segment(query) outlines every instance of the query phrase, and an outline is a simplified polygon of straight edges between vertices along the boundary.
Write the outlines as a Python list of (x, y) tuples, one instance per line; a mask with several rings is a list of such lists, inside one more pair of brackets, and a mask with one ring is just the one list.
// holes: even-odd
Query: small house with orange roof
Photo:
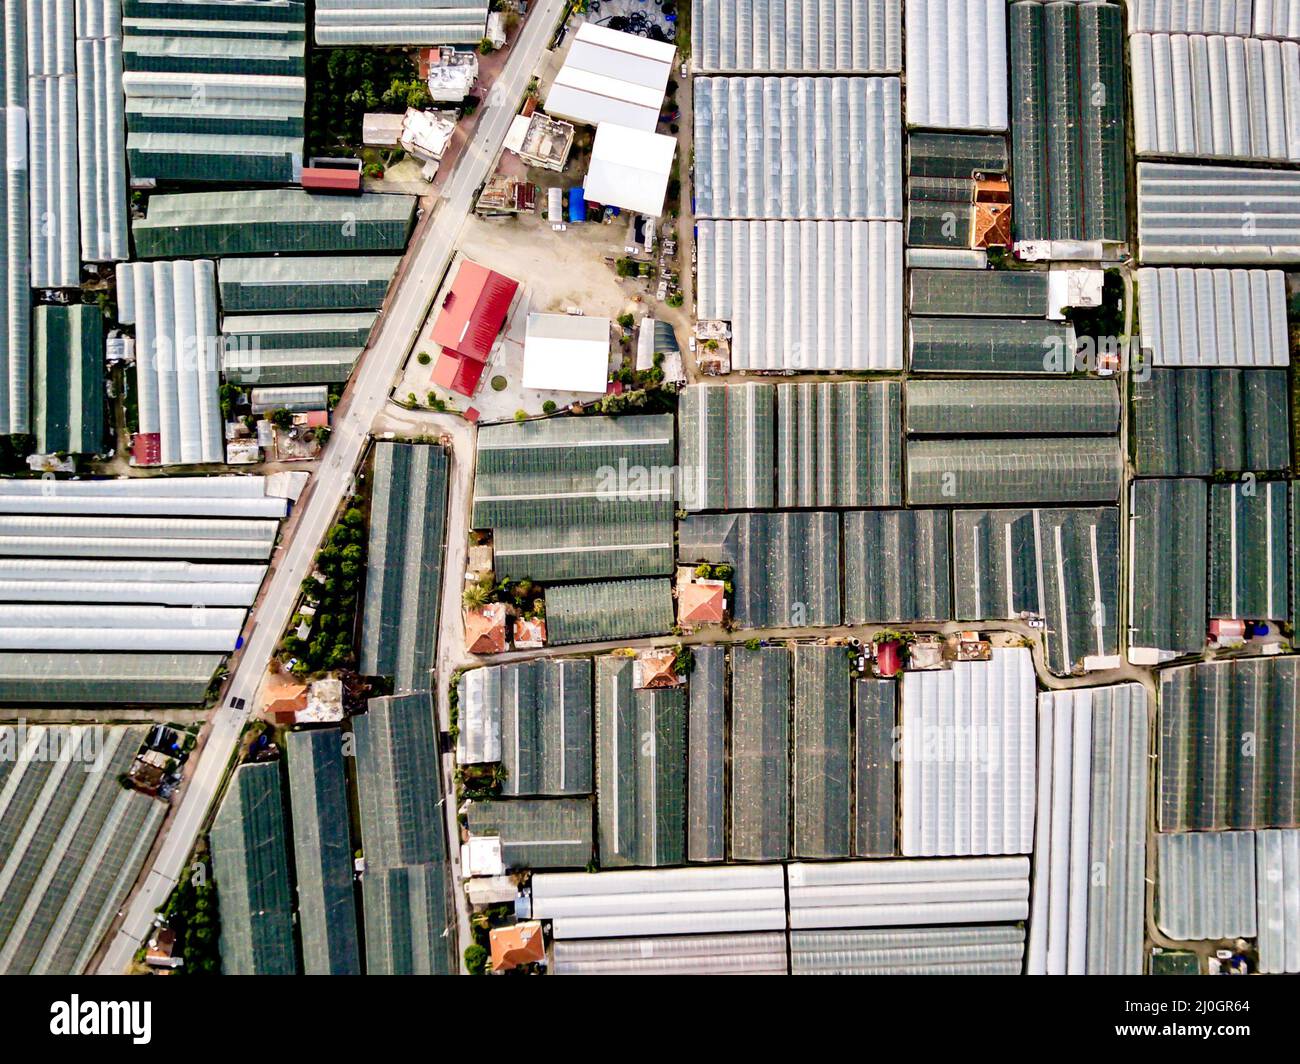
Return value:
[(491, 929), (489, 933), (492, 972), (500, 973), (533, 964), (546, 964), (546, 951), (541, 922), (537, 921), (526, 921), (512, 925)]
[(482, 607), (466, 611), (465, 622), (466, 649), (470, 654), (493, 654), (508, 650), (507, 624), (507, 606), (503, 603), (491, 603)]

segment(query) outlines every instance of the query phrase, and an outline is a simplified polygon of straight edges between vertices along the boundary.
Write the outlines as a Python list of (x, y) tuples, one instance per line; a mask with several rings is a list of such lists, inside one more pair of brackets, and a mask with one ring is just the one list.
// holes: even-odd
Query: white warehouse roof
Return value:
[(655, 217), (662, 213), (677, 142), (671, 137), (604, 121), (597, 129), (584, 191), (587, 201), (615, 206)]
[(558, 314), (533, 313), (528, 316), (524, 352), (524, 366), (522, 384), (524, 388), (598, 394), (605, 393), (608, 380), (610, 342), (610, 319)]
[(592, 126), (611, 121), (645, 132), (653, 132), (657, 124), (675, 54), (674, 45), (612, 30), (584, 22), (578, 30), (562, 68), (557, 75), (544, 104), (547, 113)]

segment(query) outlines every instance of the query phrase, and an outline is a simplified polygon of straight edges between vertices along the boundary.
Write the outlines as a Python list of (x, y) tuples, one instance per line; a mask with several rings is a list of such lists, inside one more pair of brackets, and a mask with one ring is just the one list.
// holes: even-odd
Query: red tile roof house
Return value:
[(433, 370), (433, 383), (468, 398), (474, 395), (496, 339), (504, 324), (510, 307), (519, 286), (517, 282), (467, 259), (462, 260), (455, 279), (443, 300), (430, 338), (442, 348)]

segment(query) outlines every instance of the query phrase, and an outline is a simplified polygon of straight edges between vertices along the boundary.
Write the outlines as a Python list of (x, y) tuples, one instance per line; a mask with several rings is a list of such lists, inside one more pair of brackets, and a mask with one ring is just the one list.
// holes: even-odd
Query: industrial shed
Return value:
[(787, 975), (786, 936), (782, 931), (738, 934), (653, 936), (615, 939), (559, 940), (554, 945), (552, 975)]
[(1148, 375), (1133, 375), (1130, 431), (1139, 475), (1208, 477), (1220, 472), (1264, 472), (1288, 470), (1292, 464), (1287, 370), (1240, 370), (1232, 368), (1152, 369)]
[(605, 642), (666, 634), (674, 625), (673, 599), (670, 580), (657, 579), (615, 580), (601, 583), (569, 584), (551, 587), (546, 591), (548, 642), (553, 645)]
[(361, 974), (361, 959), (356, 920), (348, 801), (341, 730), (334, 728), (289, 732), (286, 741), (293, 832), (294, 865), (297, 884), (297, 908), (303, 955), (303, 972), (307, 975)]
[(679, 498), (685, 510), (730, 509), (769, 509), (775, 504), (775, 385), (749, 382), (733, 384), (701, 384), (685, 386), (678, 394), (678, 416), (680, 463)]
[(725, 791), (727, 667), (726, 648), (718, 646), (693, 647), (694, 664), (689, 680), (687, 794), (687, 859), (692, 862), (706, 861), (719, 862), (725, 860)]
[(391, 676), (396, 694), (431, 689), (437, 637), (437, 620), (442, 594), (442, 568), (450, 461), (444, 448), (436, 445), (379, 442), (375, 445), (367, 551), (365, 596), (361, 633), (361, 671), (366, 675)]
[[(7, 151), (6, 165), (0, 171), (5, 223), (0, 229), (0, 316), (3, 320), (3, 340), (0, 344), (0, 435), (25, 434), (31, 431), (30, 390), (30, 342), (32, 291), (30, 287), (31, 255), (29, 227), (31, 180), (24, 152), (9, 159)], [(5, 20), (0, 25), (3, 60), (0, 64), (0, 89), (3, 93), (3, 104), (0, 108), (0, 130), (9, 142), (25, 145), (27, 130), (25, 114), (28, 104), (26, 42), (23, 30), (24, 4), (7, 4)]]
[(1049, 310), (1049, 274), (1045, 271), (1012, 270), (914, 269), (910, 272), (909, 314), (917, 316), (984, 316), (1022, 318), (1045, 317)]
[[(1158, 831), (1210, 831), (1294, 826), (1300, 822), (1300, 792), (1296, 788), (1295, 769), (1300, 743), (1297, 716), (1297, 689), (1300, 684), (1300, 658), (1290, 656), (1210, 662), (1173, 668), (1160, 673)], [(1241, 734), (1254, 735), (1254, 757), (1240, 756)]]
[(324, 47), (355, 45), (368, 47), (442, 44), (475, 45), (484, 37), (489, 5), (482, 0), (423, 0), (417, 5), (395, 0), (316, 0), (314, 34), (317, 45)]
[(1202, 649), (1206, 641), (1208, 485), (1199, 480), (1134, 480), (1130, 486), (1128, 614), (1130, 659), (1142, 665)]
[(614, 122), (603, 122), (598, 126), (592, 146), (588, 171), (584, 182), (586, 200), (657, 218), (663, 213), (669, 184), (673, 177), (677, 140), (673, 136), (629, 128)]
[(77, 141), (81, 258), (89, 262), (123, 261), (129, 257), (125, 116), (123, 98), (123, 59), (121, 9), (117, 0), (80, 0), (76, 9)]
[(36, 725), (17, 729), (0, 726), (0, 743), (16, 753), (0, 761), (0, 788), (5, 794), (5, 813), (0, 822), (0, 974), (83, 974), (139, 875), (166, 811), (166, 804), (121, 786), (117, 777), (126, 771), (149, 730), (144, 727), (77, 727)]
[(1290, 361), (1285, 274), (1280, 270), (1161, 268), (1148, 267), (1137, 270), (1138, 307), (1142, 343), (1155, 367), (1229, 366), (1286, 368)]
[(843, 647), (802, 644), (794, 648), (792, 737), (793, 743), (792, 772), (793, 856), (801, 858), (847, 858), (852, 854), (852, 791), (851, 686), (848, 657)]
[(1255, 832), (1232, 831), (1156, 835), (1157, 873), (1156, 922), (1162, 933), (1178, 941), (1217, 940), (1244, 937), (1254, 938), (1257, 930), (1256, 904)]
[(1219, 0), (1195, 5), (1170, 3), (1165, 0), (1134, 0), (1129, 5), (1129, 33), (1154, 31), (1244, 35), (1252, 33), (1252, 7), (1266, 11), (1271, 7), (1271, 0)]
[(1285, 620), (1289, 613), (1288, 572), (1290, 565), (1288, 483), (1280, 481), (1215, 483), (1209, 487), (1209, 547), (1208, 608), (1210, 618)]
[(371, 974), (450, 974), (456, 970), (453, 911), (451, 905), (440, 759), (431, 695), (425, 692), (369, 700), (366, 714), (352, 718), (356, 760), (355, 769), (362, 847), (367, 864), (363, 893), (367, 972)]
[(1114, 502), (1118, 498), (1122, 474), (1122, 456), (1116, 440), (1085, 437), (1058, 437), (1030, 439), (992, 439), (948, 441), (912, 440), (907, 444), (908, 502), (912, 506), (947, 505)]
[(864, 678), (855, 683), (855, 716), (854, 809), (855, 825), (853, 854), (857, 857), (888, 857), (896, 854), (897, 758), (898, 685), (895, 681)]
[(132, 294), (119, 307), (119, 321), (134, 326), (136, 342), (136, 381), (138, 409), (138, 435), (157, 442), (157, 465), (212, 464), (225, 461), (224, 441), (219, 398), (217, 299), (214, 262), (203, 260), (119, 263), (116, 270), (118, 291), (129, 288)]
[(907, 137), (907, 244), (909, 248), (924, 247), (970, 249), (972, 245), (972, 209), (975, 174), (1003, 174), (1009, 167), (1006, 139), (1000, 136), (914, 132)]
[(1058, 374), (1071, 372), (1075, 367), (1076, 336), (1070, 323), (1039, 319), (964, 317), (912, 317), (909, 323), (909, 361), (913, 373), (1030, 374)]
[(1020, 855), (956, 860), (912, 860), (790, 864), (787, 868), (790, 927), (795, 936), (804, 930), (903, 927), (926, 925), (1013, 923), (1025, 920), (1029, 910), (1029, 859)]
[(692, 58), (699, 72), (816, 73), (898, 73), (902, 64), (901, 0), (705, 0), (695, 9), (692, 22)]
[[(563, 64), (552, 82), (543, 106), (548, 114), (580, 124), (599, 126), (604, 123), (612, 123), (633, 130), (653, 134), (657, 126), (676, 52), (674, 44), (615, 30), (587, 21), (581, 21), (570, 45)], [(592, 196), (598, 202), (607, 202), (597, 196)]]
[(679, 559), (684, 565), (700, 562), (732, 564), (734, 571), (732, 616), (741, 628), (773, 628), (831, 626), (841, 623), (840, 578), (840, 529), (837, 515), (829, 512), (760, 512), (756, 513), (693, 515), (678, 524)]
[(470, 802), (466, 811), (468, 832), (473, 836), (496, 836), (500, 838), (502, 858), (508, 871), (585, 868), (593, 859), (592, 803), (589, 798), (517, 798), (505, 800), (475, 800)]
[(634, 661), (628, 657), (604, 657), (595, 661), (596, 741), (595, 757), (598, 840), (602, 868), (641, 867), (684, 864), (686, 856), (687, 705), (685, 687), (639, 690), (634, 687)]
[(851, 625), (878, 623), (948, 620), (952, 615), (951, 599), (949, 511), (941, 509), (854, 510), (844, 514), (843, 544), (844, 558), (844, 623)]
[(1110, 658), (1118, 653), (1119, 579), (1120, 536), (1118, 508), (1107, 507), (1018, 510), (960, 510), (953, 513), (954, 614), (959, 619), (1017, 619), (1024, 611), (1046, 619), (1046, 664), (1057, 675), (1069, 675), (1088, 668), (1090, 658)]
[(243, 764), (236, 769), (208, 834), (221, 918), (220, 949), (223, 975), (291, 975), (299, 973), (294, 931), (294, 893), (290, 878), (290, 859), (279, 761)]
[(904, 856), (935, 856), (1030, 853), (1033, 849), (1036, 685), (1032, 658), (1026, 648), (993, 649), (991, 661), (956, 661), (950, 670), (908, 672), (902, 683), (901, 850)]
[(593, 709), (592, 668), (590, 660), (545, 658), (499, 666), (482, 672), (500, 671), (500, 705), (501, 761), (506, 774), (501, 793), (508, 796), (533, 795), (577, 795), (593, 793), (593, 746), (592, 731)]
[(772, 646), (752, 650), (744, 647), (734, 647), (731, 654), (730, 800), (731, 854), (732, 861), (786, 860), (790, 855), (790, 741), (791, 653), (786, 647)]
[(1015, 2), (1010, 7), (1010, 56), (1011, 60), (1013, 229), (1016, 240), (1126, 241), (1125, 116), (1122, 10), (1118, 4)]
[[(1148, 719), (1146, 689), (1137, 682), (1107, 687), (1041, 693), (1038, 702), (1038, 804), (1029, 945), (1028, 974), (1142, 975), (1143, 955), (1146, 855), (1146, 805), (1148, 789)], [(1098, 867), (1106, 870), (1104, 877), (1093, 874)]]
[(389, 255), (228, 259), (219, 263), (218, 272), (222, 307), (225, 314), (240, 313), (260, 314), (294, 311), (350, 311), (377, 310), (382, 306), (390, 282), (400, 261), (400, 256)]
[(107, 448), (106, 421), (104, 317), (96, 306), (41, 305), (35, 308), (33, 334), (34, 367), (37, 384), (34, 410), (36, 449), (39, 453), (99, 454)]
[(791, 973), (795, 975), (1020, 975), (1024, 951), (1025, 929), (1011, 925), (977, 925), (966, 927), (903, 927), (886, 930), (798, 931), (789, 933)]
[(671, 474), (675, 463), (674, 421), (671, 415), (637, 415), (618, 418), (600, 417), (550, 419), (485, 427), (479, 432), (472, 527), (492, 530), (497, 577), (551, 581), (661, 575), (671, 573), (675, 485)]
[(142, 258), (251, 255), (262, 256), (279, 253), (322, 254), (401, 253), (405, 248), (415, 214), (416, 198), (404, 195), (368, 194), (357, 197), (318, 196), (299, 189), (179, 193), (151, 196), (146, 217), (132, 221), (137, 254)]
[(204, 701), (211, 680), (223, 658), (215, 654), (150, 654), (146, 653), (84, 654), (42, 651), (0, 653), (0, 702), (32, 705), (89, 704), (93, 705), (116, 704), (196, 705)]
[(1144, 264), (1287, 264), (1300, 262), (1300, 218), (1293, 209), (1300, 192), (1300, 172), (1248, 167), (1141, 162), (1137, 164), (1137, 231), (1140, 261)]
[(786, 924), (784, 873), (780, 865), (611, 871), (598, 873), (538, 874), (532, 880), (533, 916), (551, 922), (555, 940), (629, 938), (651, 935), (688, 935), (761, 931), (784, 931)]
[(1083, 435), (1096, 434), (1112, 435), (1118, 432), (1120, 419), (1120, 399), (1115, 381), (1093, 378), (1034, 380), (914, 380), (906, 385), (906, 421), (908, 435), (945, 436)]
[(1246, 37), (1135, 33), (1129, 38), (1133, 77), (1134, 142), (1138, 156), (1170, 156), (1300, 163), (1300, 43)]
[(996, 131), (1008, 129), (1006, 3), (1002, 0), (906, 0), (906, 67), (908, 74), (907, 123), (911, 127)]
[(125, 0), (122, 49), (125, 65), (127, 153), (132, 179), (224, 183), (289, 183), (297, 180), (303, 164), (307, 5), (301, 0), (237, 0), (216, 4), (161, 4), (153, 0)]
[(701, 77), (693, 80), (695, 207), (696, 218), (797, 219), (867, 219), (902, 220), (902, 143), (900, 82), (897, 78), (753, 77)]
[(733, 370), (813, 371), (894, 370), (902, 369), (902, 225), (894, 221), (699, 221), (697, 228), (697, 313), (700, 320), (727, 320), (732, 328), (731, 352)]
[(902, 502), (901, 465), (900, 383), (893, 381), (777, 384), (776, 454), (778, 491), (776, 504), (782, 507), (896, 506)]
[(279, 313), (224, 315), (222, 322), (222, 370), (227, 382), (236, 384), (287, 385), (313, 383), (333, 384), (346, 382), (354, 365), (366, 347), (378, 315), (373, 310), (347, 312), (319, 312), (311, 314), (283, 314)]

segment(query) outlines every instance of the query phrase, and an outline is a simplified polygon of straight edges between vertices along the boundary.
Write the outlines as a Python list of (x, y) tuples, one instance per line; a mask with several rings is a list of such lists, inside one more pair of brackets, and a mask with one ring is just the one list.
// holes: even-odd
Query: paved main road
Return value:
[(537, 0), (502, 72), (488, 97), (478, 126), (444, 190), (442, 203), (418, 237), (418, 245), (383, 314), (378, 338), (362, 359), (338, 411), (324, 459), (299, 506), (296, 531), (275, 562), (267, 592), (255, 612), (255, 623), (229, 685), (225, 703), (213, 714), (211, 730), (165, 834), (153, 866), (129, 905), (119, 930), (97, 970), (102, 974), (123, 973), (150, 930), (155, 910), (164, 903), (181, 874), (235, 752), (250, 710), (231, 707), (239, 698), (252, 707), (274, 651), (318, 547), (343, 497), (348, 494), (373, 421), (383, 408), (397, 372), (421, 328), (438, 285), (450, 261), (479, 185), (486, 180), (526, 86), (555, 28), (565, 0)]

